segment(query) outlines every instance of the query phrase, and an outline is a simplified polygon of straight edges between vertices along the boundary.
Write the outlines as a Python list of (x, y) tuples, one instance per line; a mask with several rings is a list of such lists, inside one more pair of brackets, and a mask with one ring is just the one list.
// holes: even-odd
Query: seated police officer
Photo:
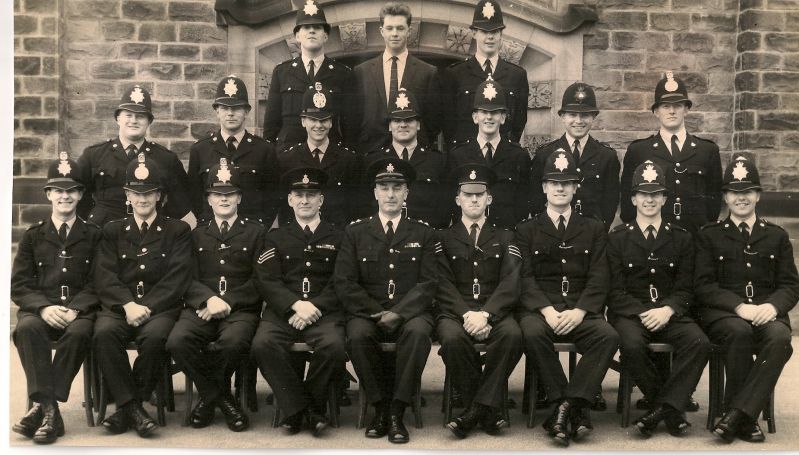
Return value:
[[(329, 383), (338, 380), (344, 373), (346, 354), (343, 311), (335, 291), (332, 276), (343, 232), (319, 216), (325, 199), (322, 191), (328, 176), (316, 167), (290, 169), (283, 177), (283, 185), (289, 189), (288, 202), (294, 213), (293, 219), (268, 233), (256, 268), (258, 289), (267, 304), (253, 342), (252, 355), (275, 395), (277, 405), (283, 418), (281, 424), (290, 435), (298, 433), (306, 422), (313, 435), (320, 436), (329, 423), (325, 414)], [(296, 342), (308, 343), (313, 350), (307, 375), (304, 358), (299, 369), (295, 369), (295, 360), (289, 348)]]
[[(83, 185), (78, 179), (80, 173), (75, 162), (69, 159), (66, 152), (60, 152), (59, 159), (50, 165), (44, 191), (52, 206), (51, 216), (31, 226), (23, 235), (13, 264), (11, 282), (11, 299), (19, 307), (17, 325), (12, 335), (26, 376), (28, 396), (33, 405), (28, 412), (12, 429), (37, 443), (51, 443), (64, 434), (64, 424), (58, 408), (58, 401), (67, 402), (71, 385), (90, 347), (93, 322), (99, 302), (93, 287), (91, 271), (95, 249), (101, 237), (101, 229), (94, 224), (86, 222), (76, 216), (77, 205), (83, 194)], [(56, 341), (54, 358), (51, 352), (51, 341)]]
[(251, 340), (254, 335), (262, 303), (253, 281), (253, 264), (262, 244), (264, 228), (257, 220), (244, 220), (237, 212), (242, 198), (239, 170), (229, 167), (226, 158), (221, 158), (219, 163), (210, 167), (209, 184), (205, 191), (208, 204), (213, 212), (213, 218), (197, 226), (192, 233), (193, 267), (194, 278), (184, 297), (186, 305), (168, 338), (166, 347), (178, 365), (197, 387), (200, 398), (191, 415), (191, 426), (202, 429), (212, 423), (216, 406), (220, 409), (230, 430), (236, 432), (248, 429), (249, 421), (230, 392), (230, 378), (244, 355), (248, 355)]
[[(169, 358), (165, 348), (166, 341), (183, 305), (183, 295), (191, 283), (191, 235), (189, 226), (184, 222), (157, 213), (157, 203), (162, 198), (163, 176), (155, 161), (146, 159), (145, 153), (139, 153), (137, 160), (130, 163), (126, 171), (125, 193), (133, 211), (133, 216), (107, 223), (103, 229), (103, 236), (96, 257), (95, 281), (102, 308), (97, 317), (93, 339), (93, 349), (98, 363), (117, 408), (116, 412), (103, 421), (103, 426), (112, 433), (124, 433), (131, 425), (142, 438), (157, 430), (157, 425), (141, 405), (151, 395)], [(138, 354), (131, 370), (126, 347), (131, 340), (136, 343)]]
[[(604, 224), (596, 219), (583, 217), (572, 210), (570, 204), (580, 177), (571, 153), (560, 149), (550, 155), (545, 165), (542, 186), (547, 198), (547, 209), (536, 217), (517, 226), (517, 244), (524, 258), (521, 305), (518, 316), (524, 339), (525, 353), (530, 356), (547, 397), (557, 404), (552, 414), (544, 423), (544, 427), (557, 444), (568, 445), (570, 439), (579, 440), (592, 430), (589, 410), (619, 344), (618, 333), (604, 320), (604, 307), (609, 288), (609, 276), (605, 249), (607, 238)], [(582, 356), (568, 382), (553, 346), (557, 342), (575, 343)]]
[(697, 312), (700, 322), (713, 343), (719, 345), (723, 351), (726, 382), (724, 390), (724, 417), (715, 425), (714, 434), (731, 443), (735, 437), (751, 442), (763, 442), (765, 437), (757, 422), (758, 417), (769, 399), (784, 366), (792, 355), (790, 322), (788, 315), (799, 299), (799, 279), (789, 236), (784, 229), (758, 216), (755, 210), (761, 194), (759, 173), (752, 159), (740, 155), (733, 158), (723, 176), (723, 198), (730, 212), (728, 219), (704, 226), (697, 235), (696, 278)]
[[(636, 431), (649, 438), (660, 422), (664, 421), (670, 434), (677, 436), (685, 435), (691, 426), (683, 417), (688, 401), (702, 374), (710, 348), (709, 340), (691, 317), (690, 310), (693, 305), (694, 250), (691, 234), (681, 227), (662, 221), (661, 210), (667, 199), (664, 169), (649, 160), (638, 166), (633, 175), (632, 202), (638, 212), (634, 222), (620, 225), (613, 229), (609, 235), (607, 253), (611, 274), (611, 289), (608, 301), (608, 320), (619, 333), (624, 367), (654, 408), (635, 422)], [(670, 371), (662, 377), (650, 356), (647, 344), (653, 342), (669, 343), (674, 347)]]
[[(367, 171), (374, 186), (374, 192), (379, 208), (376, 216), (354, 222), (346, 230), (335, 268), (336, 293), (346, 309), (348, 320), (346, 329), (349, 342), (349, 354), (367, 399), (376, 409), (375, 417), (366, 430), (366, 436), (372, 438), (387, 437), (392, 444), (409, 442), (409, 434), (403, 423), (403, 414), (406, 406), (411, 403), (429, 354), (434, 321), (430, 310), (438, 282), (436, 256), (441, 251), (434, 239), (435, 231), (422, 222), (402, 217), (402, 206), (408, 195), (408, 186), (415, 176), (411, 165), (396, 157), (374, 162)], [(379, 345), (383, 342), (397, 343), (395, 356), (382, 352)]]
[[(493, 226), (487, 222), (485, 212), (491, 201), (490, 186), (496, 176), (488, 167), (478, 164), (468, 164), (457, 169), (459, 189), (456, 201), (461, 210), (461, 219), (448, 229), (439, 233), (444, 252), (439, 257), (440, 281), (436, 297), (438, 309), (437, 333), (441, 346), (441, 354), (454, 384), (462, 394), (466, 409), (463, 414), (446, 425), (457, 437), (464, 438), (479, 424), (491, 435), (508, 425), (500, 411), (504, 400), (503, 391), (509, 376), (522, 355), (521, 332), (513, 315), (520, 293), (519, 281), (522, 259), (514, 240), (514, 232)], [(485, 368), (481, 367), (480, 355), (473, 347), (474, 342), (486, 343)]]

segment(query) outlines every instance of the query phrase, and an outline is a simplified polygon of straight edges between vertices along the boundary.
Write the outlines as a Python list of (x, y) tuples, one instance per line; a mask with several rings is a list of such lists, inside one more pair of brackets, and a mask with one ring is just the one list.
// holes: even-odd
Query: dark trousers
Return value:
[[(269, 315), (259, 323), (252, 345), (252, 357), (257, 363), (262, 374), (271, 387), (284, 420), (309, 408), (323, 415), (328, 396), (328, 387), (331, 381), (336, 381), (342, 376), (347, 358), (343, 320), (336, 316), (324, 316), (315, 323), (301, 331), (293, 328), (287, 321), (283, 321)], [(296, 353), (290, 352), (290, 346), (296, 342), (305, 342), (313, 348), (313, 352), (310, 356), (308, 372), (304, 375), (304, 362), (301, 371), (295, 367), (297, 360)]]
[[(557, 336), (540, 313), (525, 312), (520, 315), (519, 323), (524, 339), (525, 353), (530, 356), (535, 366), (539, 381), (549, 400), (557, 402), (565, 398), (579, 398), (585, 400), (587, 404), (592, 403), (619, 345), (619, 334), (602, 318), (586, 318), (567, 335)], [(564, 373), (558, 355), (552, 346), (557, 342), (575, 343), (581, 356), (572, 375), (572, 380), (568, 382)]]
[(513, 317), (505, 317), (493, 326), (488, 338), (481, 343), (486, 343), (485, 366), (481, 366), (480, 354), (474, 349), (475, 340), (467, 334), (460, 322), (449, 318), (440, 318), (437, 324), (437, 333), (441, 347), (439, 352), (445, 362), (447, 370), (456, 389), (460, 391), (467, 407), (473, 402), (499, 409), (503, 401), (503, 391), (509, 377), (522, 355), (522, 336), (520, 328)]
[(197, 316), (194, 308), (185, 308), (167, 339), (166, 348), (177, 364), (194, 383), (204, 401), (213, 402), (217, 397), (230, 393), (230, 378), (244, 355), (248, 353), (258, 320), (258, 314), (243, 312), (234, 312), (226, 318), (206, 321)]
[[(132, 400), (144, 401), (149, 398), (160, 378), (160, 373), (170, 358), (165, 348), (168, 336), (179, 314), (177, 310), (157, 314), (138, 327), (129, 326), (124, 315), (103, 309), (97, 317), (93, 339), (93, 348), (101, 371), (118, 409)], [(131, 339), (136, 343), (138, 354), (131, 369), (126, 347)]]
[[(697, 324), (691, 321), (679, 322), (671, 322), (657, 332), (648, 331), (637, 317), (621, 317), (611, 321), (620, 337), (622, 361), (625, 369), (648, 399), (653, 402), (667, 404), (682, 412), (702, 375), (710, 350), (710, 343), (707, 337)], [(650, 342), (661, 342), (671, 344), (674, 348), (672, 355), (671, 371), (660, 372), (647, 346)]]
[[(377, 326), (376, 322), (365, 318), (355, 317), (347, 322), (346, 328), (349, 345), (349, 354), (361, 386), (365, 391), (368, 402), (374, 404), (381, 402), (385, 403), (393, 399), (407, 403), (411, 403), (414, 396), (431, 349), (431, 338), (434, 322), (430, 314), (423, 314), (407, 321), (393, 333), (386, 333)], [(383, 353), (378, 344), (382, 342), (393, 342), (397, 344), (395, 353)]]
[[(57, 400), (63, 402), (68, 400), (72, 381), (80, 369), (90, 346), (94, 320), (78, 317), (63, 330), (50, 327), (40, 316), (25, 312), (19, 312), (17, 325), (13, 337), (26, 377), (28, 396), (34, 402)], [(55, 356), (52, 355), (50, 341), (56, 341)]]
[[(707, 327), (707, 332), (713, 343), (722, 346), (726, 379), (724, 403), (726, 408), (738, 408), (752, 418), (756, 418), (763, 409), (777, 382), (784, 366), (792, 355), (791, 328), (781, 320), (773, 321), (757, 327), (739, 317), (735, 316), (717, 320)], [(756, 358), (753, 362), (753, 353)]]

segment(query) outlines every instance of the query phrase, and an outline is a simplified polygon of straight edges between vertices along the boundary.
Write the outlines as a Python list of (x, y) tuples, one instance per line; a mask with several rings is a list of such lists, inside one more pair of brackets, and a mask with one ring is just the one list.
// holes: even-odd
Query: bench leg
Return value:
[(184, 416), (182, 426), (189, 426), (191, 423), (191, 416), (193, 409), (194, 404), (193, 401), (193, 382), (188, 375), (184, 373), (185, 377), (185, 391), (186, 395)]
[(452, 392), (452, 381), (451, 376), (448, 371), (445, 364), (445, 378), (443, 395), (442, 402), (442, 410), (444, 414), (443, 425), (446, 427), (448, 423), (452, 420), (452, 404), (451, 400)]
[(364, 428), (366, 416), (368, 405), (365, 392), (363, 388), (363, 384), (359, 384), (359, 411), (357, 420), (356, 425), (356, 429), (360, 429)]
[(328, 393), (328, 408), (329, 420), (333, 428), (339, 428), (339, 415), (340, 413), (338, 404), (338, 400), (339, 378), (335, 378), (330, 381)]

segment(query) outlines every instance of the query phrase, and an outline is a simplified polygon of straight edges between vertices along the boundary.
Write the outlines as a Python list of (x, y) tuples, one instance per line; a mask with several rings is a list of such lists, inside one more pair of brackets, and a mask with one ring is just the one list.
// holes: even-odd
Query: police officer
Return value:
[(249, 103), (247, 87), (240, 78), (230, 75), (220, 80), (217, 86), (216, 97), (212, 105), (221, 128), (193, 144), (189, 150), (188, 177), (193, 209), (199, 224), (204, 224), (212, 219), (214, 215), (206, 197), (205, 189), (214, 181), (215, 177), (210, 168), (219, 163), (221, 158), (225, 159), (230, 170), (236, 172), (239, 176), (238, 187), (242, 196), (237, 215), (244, 219), (259, 221), (267, 227), (271, 226), (277, 214), (279, 199), (278, 187), (280, 175), (275, 152), (272, 144), (246, 130), (245, 124), (251, 108)]
[[(440, 282), (436, 298), (439, 314), (437, 320), (437, 332), (441, 347), (440, 352), (454, 384), (462, 394), (466, 409), (464, 413), (446, 425), (457, 437), (464, 438), (480, 423), (488, 433), (496, 433), (507, 424), (501, 412), (507, 380), (522, 355), (521, 332), (513, 314), (520, 295), (519, 282), (522, 260), (512, 231), (501, 229), (487, 223), (485, 211), (491, 202), (490, 186), (494, 178), (494, 172), (483, 164), (469, 164), (458, 169), (459, 191), (455, 201), (462, 211), (461, 219), (440, 234), (443, 251), (439, 259)], [(481, 367), (480, 354), (475, 351), (473, 342), (486, 343), (485, 368)]]
[[(437, 285), (437, 255), (440, 251), (433, 229), (419, 221), (402, 217), (402, 205), (407, 197), (409, 184), (415, 177), (412, 166), (399, 158), (388, 158), (374, 163), (367, 169), (379, 207), (376, 216), (354, 222), (346, 230), (335, 268), (335, 291), (346, 309), (348, 320), (346, 329), (349, 342), (349, 354), (368, 401), (376, 408), (376, 416), (366, 430), (366, 436), (373, 439), (387, 436), (391, 443), (407, 443), (409, 435), (403, 421), (404, 409), (412, 400), (430, 351), (433, 322), (431, 308)], [(395, 359), (380, 351), (380, 342), (393, 342), (397, 343)]]
[(81, 180), (87, 187), (78, 209), (78, 215), (101, 226), (112, 220), (123, 218), (132, 214), (133, 210), (125, 196), (126, 170), (129, 162), (134, 161), (140, 153), (144, 153), (148, 160), (157, 164), (164, 176), (165, 185), (162, 191), (163, 195), (161, 213), (174, 218), (183, 218), (191, 209), (186, 172), (177, 155), (159, 144), (146, 140), (146, 134), (154, 119), (150, 94), (144, 87), (136, 85), (125, 91), (114, 115), (119, 131), (117, 137), (86, 148), (78, 161), (81, 172)]
[(220, 158), (220, 163), (211, 167), (209, 175), (210, 181), (206, 191), (208, 204), (213, 211), (213, 218), (197, 226), (192, 233), (194, 279), (184, 297), (186, 305), (167, 340), (166, 348), (184, 372), (197, 386), (200, 398), (191, 415), (190, 424), (196, 428), (204, 428), (212, 423), (216, 406), (222, 411), (229, 429), (236, 432), (248, 429), (249, 421), (230, 392), (230, 377), (239, 364), (239, 360), (248, 353), (251, 339), (254, 335), (262, 303), (253, 281), (253, 262), (262, 245), (264, 229), (257, 221), (243, 219), (236, 211), (243, 198), (238, 170), (229, 166), (225, 158)]
[(530, 170), (531, 164), (529, 154), (518, 144), (500, 135), (500, 128), (507, 120), (507, 105), (504, 88), (489, 75), (484, 82), (479, 85), (475, 94), (472, 112), (472, 120), (478, 127), (477, 135), (465, 143), (454, 148), (449, 154), (447, 167), (449, 175), (453, 175), (454, 170), (465, 163), (478, 163), (485, 164), (493, 170), (498, 178), (492, 188), (493, 202), (488, 212), (488, 221), (501, 228), (512, 229), (518, 223), (528, 218), (530, 211), (530, 198), (532, 194)]
[[(11, 429), (40, 444), (51, 443), (64, 434), (64, 425), (58, 406), (58, 401), (64, 402), (68, 399), (72, 382), (80, 367), (90, 346), (93, 322), (99, 302), (93, 287), (91, 271), (95, 249), (101, 237), (100, 227), (76, 217), (77, 204), (83, 195), (84, 186), (79, 180), (80, 173), (77, 164), (61, 151), (58, 159), (50, 165), (44, 191), (52, 207), (51, 216), (31, 226), (22, 236), (13, 265), (11, 281), (11, 299), (19, 307), (17, 325), (12, 335), (26, 376), (28, 396), (33, 405), (22, 419)], [(50, 341), (56, 341), (55, 356), (51, 353)]]
[[(311, 167), (322, 169), (328, 177), (328, 184), (325, 193), (325, 206), (321, 213), (324, 219), (342, 228), (355, 219), (358, 208), (357, 199), (362, 194), (360, 157), (353, 151), (339, 143), (333, 142), (330, 136), (336, 116), (335, 97), (330, 97), (322, 82), (316, 82), (311, 89), (305, 91), (300, 121), (307, 134), (307, 139), (291, 147), (279, 155), (280, 168), (286, 171), (301, 167)], [(281, 220), (293, 220), (296, 216), (285, 203), (281, 203)]]
[[(417, 105), (418, 101), (414, 94), (404, 88), (399, 88), (397, 97), (390, 105), (388, 128), (392, 137), (391, 144), (384, 148), (371, 151), (366, 155), (365, 160), (368, 165), (378, 160), (390, 157), (397, 157), (411, 164), (415, 171), (416, 178), (409, 188), (409, 194), (403, 212), (403, 216), (421, 220), (426, 222), (435, 228), (442, 229), (450, 225), (451, 217), (449, 212), (454, 194), (445, 183), (445, 160), (443, 154), (433, 146), (419, 143), (419, 132), (421, 128), (421, 121)], [(366, 192), (362, 194), (370, 199), (364, 206), (366, 215), (373, 213), (375, 201)]]
[(670, 71), (658, 83), (655, 90), (655, 101), (651, 108), (660, 123), (660, 130), (650, 137), (634, 141), (630, 144), (624, 157), (621, 181), (621, 220), (626, 223), (634, 221), (636, 210), (631, 201), (633, 171), (643, 162), (650, 160), (662, 168), (666, 176), (666, 187), (671, 197), (662, 210), (663, 219), (667, 222), (681, 226), (693, 234), (705, 223), (717, 220), (720, 210), (721, 167), (718, 146), (711, 141), (687, 133), (684, 119), (693, 104), (688, 97), (686, 85)]
[[(268, 303), (254, 339), (252, 353), (275, 395), (277, 405), (283, 418), (281, 424), (289, 434), (297, 434), (306, 422), (313, 435), (320, 436), (329, 423), (325, 413), (329, 384), (342, 376), (347, 358), (345, 342), (343, 309), (334, 289), (333, 272), (343, 232), (320, 217), (320, 209), (327, 200), (321, 192), (327, 180), (325, 172), (316, 167), (295, 168), (284, 175), (284, 186), (289, 189), (288, 201), (294, 213), (294, 219), (267, 234), (264, 246), (258, 259), (256, 283), (262, 296)], [(290, 349), (294, 342), (306, 342), (313, 348), (307, 377), (304, 370), (296, 371)]]
[[(96, 287), (102, 306), (97, 318), (92, 342), (97, 361), (117, 408), (116, 412), (103, 421), (103, 427), (115, 434), (124, 433), (131, 425), (142, 438), (157, 430), (157, 425), (141, 405), (151, 395), (169, 358), (165, 348), (166, 341), (183, 305), (183, 296), (192, 280), (191, 234), (189, 226), (185, 222), (167, 217), (157, 212), (157, 202), (161, 200), (164, 176), (155, 160), (148, 160), (146, 152), (139, 152), (137, 160), (130, 163), (126, 170), (125, 194), (133, 209), (132, 216), (107, 223), (103, 229), (103, 236), (96, 257)], [(126, 349), (128, 341), (134, 341), (138, 349), (138, 355), (131, 370)]]
[[(664, 421), (669, 433), (677, 437), (687, 433), (690, 427), (684, 416), (687, 403), (701, 376), (710, 350), (709, 340), (691, 317), (690, 310), (693, 305), (694, 250), (691, 234), (681, 227), (664, 222), (660, 210), (667, 200), (664, 170), (650, 160), (638, 166), (633, 175), (632, 202), (638, 212), (634, 222), (620, 225), (613, 229), (609, 235), (607, 252), (611, 275), (611, 289), (608, 301), (608, 319), (620, 335), (621, 353), (625, 368), (654, 407), (635, 422), (635, 429), (645, 437), (651, 436), (660, 421)], [(663, 377), (650, 358), (647, 344), (652, 342), (670, 343), (674, 348), (671, 363), (671, 370)]]
[(298, 143), (306, 140), (306, 130), (300, 122), (303, 94), (308, 90), (313, 88), (316, 82), (323, 84), (323, 91), (327, 98), (332, 99), (337, 111), (330, 133), (331, 140), (335, 143), (344, 142), (352, 145), (357, 138), (357, 123), (354, 106), (355, 99), (353, 95), (355, 87), (354, 76), (351, 69), (325, 55), (325, 46), (332, 28), (326, 20), (323, 9), (312, 0), (307, 0), (302, 8), (298, 9), (294, 30), (294, 36), (300, 47), (300, 56), (280, 63), (273, 69), (264, 119), (264, 137), (275, 144), (279, 152)]
[(490, 75), (503, 88), (507, 117), (507, 121), (500, 127), (502, 136), (517, 143), (521, 140), (527, 120), (527, 107), (529, 88), (525, 69), (500, 57), (499, 52), (502, 45), (502, 37), (505, 26), (501, 6), (496, 0), (480, 0), (475, 7), (473, 20), (470, 28), (473, 32), (476, 45), (475, 55), (451, 65), (442, 72), (443, 105), (455, 110), (442, 122), (447, 150), (476, 136), (477, 130), (472, 119), (473, 99), (480, 94), (475, 89)]
[[(604, 307), (609, 288), (609, 276), (605, 251), (607, 240), (604, 224), (595, 219), (584, 217), (572, 210), (571, 204), (580, 176), (571, 153), (561, 150), (550, 154), (544, 168), (543, 189), (547, 197), (547, 210), (517, 227), (517, 243), (523, 257), (521, 309), (517, 315), (523, 335), (526, 355), (530, 356), (548, 399), (557, 405), (543, 426), (556, 443), (567, 446), (570, 440), (579, 440), (592, 430), (588, 407), (594, 399), (619, 344), (619, 334), (604, 320)], [(574, 342), (582, 356), (567, 382), (552, 342)]]
[(619, 182), (620, 162), (615, 150), (605, 143), (599, 142), (589, 134), (593, 123), (599, 112), (593, 87), (583, 82), (575, 82), (564, 91), (561, 108), (558, 112), (565, 129), (564, 135), (553, 141), (538, 147), (532, 161), (533, 215), (545, 211), (546, 196), (538, 189), (542, 179), (544, 165), (549, 155), (559, 149), (571, 151), (584, 179), (578, 183), (577, 192), (573, 198), (572, 207), (575, 211), (583, 216), (596, 218), (604, 222), (607, 230), (614, 220), (619, 200)]
[(761, 193), (759, 173), (752, 159), (742, 155), (734, 156), (724, 173), (722, 190), (724, 200), (731, 213), (727, 219), (706, 225), (698, 232), (696, 258), (696, 293), (698, 300), (697, 312), (700, 322), (711, 340), (722, 348), (726, 377), (723, 418), (715, 425), (714, 434), (728, 443), (736, 437), (751, 442), (764, 442), (765, 436), (758, 425), (757, 420), (776, 384), (784, 365), (792, 355), (790, 322), (788, 315), (799, 299), (799, 279), (789, 236), (784, 229), (758, 216), (756, 209)]

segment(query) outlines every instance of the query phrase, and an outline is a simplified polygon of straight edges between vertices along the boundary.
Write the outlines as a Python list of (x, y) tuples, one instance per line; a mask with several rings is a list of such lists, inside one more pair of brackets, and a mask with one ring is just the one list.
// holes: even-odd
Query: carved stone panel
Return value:
[(448, 28), (446, 38), (446, 46), (449, 51), (452, 52), (464, 55), (469, 55), (469, 51), (473, 36), (473, 32), (467, 28), (449, 25)]
[(519, 64), (520, 62), (526, 46), (525, 44), (515, 41), (503, 39), (502, 41), (502, 45), (500, 49), (500, 57), (506, 60), (515, 64)]
[(268, 98), (269, 87), (271, 82), (271, 73), (258, 73), (257, 76), (257, 99), (262, 100), (267, 100)]
[(551, 141), (550, 136), (544, 135), (525, 135), (522, 140), (522, 147), (526, 149), (531, 159), (534, 157), (536, 148)]
[(552, 81), (534, 81), (528, 83), (529, 87), (528, 104), (528, 109), (550, 108), (552, 105)]
[(339, 25), (339, 28), (342, 45), (343, 50), (348, 52), (366, 49), (367, 45), (366, 28), (366, 22), (361, 22), (359, 23), (348, 23)]
[(420, 29), (420, 24), (416, 24), (415, 26), (410, 27), (408, 39), (407, 44), (408, 49), (414, 49), (419, 47), (419, 43), (420, 41), (419, 37)]

